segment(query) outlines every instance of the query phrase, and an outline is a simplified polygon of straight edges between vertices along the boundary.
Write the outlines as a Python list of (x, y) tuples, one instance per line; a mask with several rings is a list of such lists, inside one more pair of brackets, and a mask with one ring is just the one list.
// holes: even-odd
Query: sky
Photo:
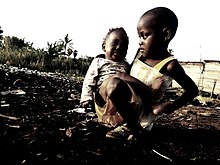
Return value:
[(53, 43), (62, 39), (68, 34), (73, 44), (73, 48), (77, 50), (80, 56), (89, 56), (93, 57), (103, 52), (101, 46), (103, 40), (109, 28), (118, 27), (124, 27), (129, 37), (129, 47), (127, 56), (127, 60), (131, 62), (137, 52), (139, 38), (138, 38), (136, 26), (141, 15), (146, 11), (152, 8), (160, 6), (167, 7), (174, 11), (178, 18), (179, 22), (179, 26), (176, 35), (169, 45), (169, 49), (172, 49), (175, 57), (180, 61), (220, 60), (220, 42), (220, 23), (218, 23), (220, 12), (218, 0), (132, 0), (50, 0), (0, 0), (1, 4), (0, 15), (0, 26), (3, 31), (3, 36), (15, 36), (33, 44), (34, 48), (46, 48), (48, 42)]

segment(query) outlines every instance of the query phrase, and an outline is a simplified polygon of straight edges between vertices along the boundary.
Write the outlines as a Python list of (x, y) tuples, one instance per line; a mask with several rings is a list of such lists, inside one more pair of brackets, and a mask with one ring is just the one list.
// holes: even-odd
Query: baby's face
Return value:
[(113, 31), (108, 37), (106, 40), (105, 49), (106, 60), (107, 59), (112, 60), (116, 62), (119, 62), (124, 60), (126, 56), (128, 47), (128, 42), (126, 37), (122, 32), (118, 31)]

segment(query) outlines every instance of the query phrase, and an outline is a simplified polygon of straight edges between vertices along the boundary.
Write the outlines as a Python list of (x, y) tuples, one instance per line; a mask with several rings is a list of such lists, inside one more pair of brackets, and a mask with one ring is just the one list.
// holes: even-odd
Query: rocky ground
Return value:
[[(39, 165), (46, 164), (100, 164), (107, 165), (123, 163), (136, 164), (178, 164), (182, 163), (197, 164), (205, 163), (220, 164), (220, 104), (218, 99), (208, 99), (200, 98), (170, 115), (163, 116), (156, 121), (148, 139), (145, 143), (140, 143), (136, 141), (122, 141), (109, 139), (105, 138), (105, 134), (109, 129), (98, 123), (95, 113), (91, 110), (85, 111), (79, 107), (79, 98), (82, 84), (82, 80), (74, 78), (69, 78), (59, 74), (45, 73), (0, 65), (0, 98), (1, 102), (0, 113), (0, 165), (16, 165), (20, 164), (29, 165), (35, 164)], [(70, 98), (70, 94), (74, 94), (74, 98)], [(169, 92), (173, 96), (176, 92)]]

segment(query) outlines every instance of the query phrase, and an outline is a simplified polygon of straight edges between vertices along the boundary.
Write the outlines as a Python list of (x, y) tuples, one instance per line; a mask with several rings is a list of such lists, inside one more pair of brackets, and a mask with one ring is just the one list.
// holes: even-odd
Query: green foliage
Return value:
[[(46, 50), (42, 49), (37, 49), (33, 48), (32, 43), (27, 42), (23, 39), (18, 38), (13, 36), (12, 37), (8, 36), (3, 37), (1, 44), (0, 55), (0, 63), (5, 64), (21, 67), (43, 71), (56, 72), (74, 76), (84, 76), (93, 58), (91, 57), (80, 58), (76, 59), (78, 53), (77, 49), (73, 51), (71, 40), (69, 39), (67, 34), (64, 39), (57, 42), (51, 43), (53, 44), (48, 43)], [(73, 58), (70, 57), (71, 54), (73, 54)]]
[(74, 50), (73, 52), (73, 46), (72, 48), (73, 43), (71, 43), (72, 39), (69, 39), (68, 34), (64, 37), (63, 41), (61, 38), (58, 42), (51, 43), (47, 43), (48, 46), (47, 51), (48, 55), (52, 58), (55, 58), (61, 55), (65, 55), (69, 56), (73, 53), (78, 51)]

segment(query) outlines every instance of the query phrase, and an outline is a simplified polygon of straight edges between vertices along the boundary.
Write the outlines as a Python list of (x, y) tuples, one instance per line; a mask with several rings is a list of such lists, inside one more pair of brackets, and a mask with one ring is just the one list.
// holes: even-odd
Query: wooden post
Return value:
[(214, 92), (215, 87), (217, 80), (218, 79), (214, 79), (214, 82), (212, 90), (210, 97), (211, 99)]

